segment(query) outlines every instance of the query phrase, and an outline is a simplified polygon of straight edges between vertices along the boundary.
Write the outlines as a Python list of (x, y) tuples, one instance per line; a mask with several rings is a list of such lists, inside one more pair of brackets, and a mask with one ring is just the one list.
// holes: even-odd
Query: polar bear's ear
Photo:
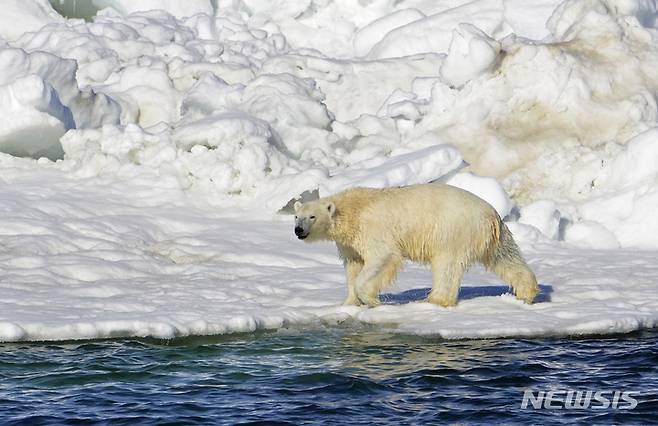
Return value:
[(333, 217), (335, 215), (336, 207), (334, 203), (333, 202), (329, 202), (327, 206), (327, 210), (330, 216), (331, 217)]
[(296, 201), (294, 204), (294, 211), (297, 212), (298, 212), (301, 207), (302, 207), (302, 203), (300, 201)]

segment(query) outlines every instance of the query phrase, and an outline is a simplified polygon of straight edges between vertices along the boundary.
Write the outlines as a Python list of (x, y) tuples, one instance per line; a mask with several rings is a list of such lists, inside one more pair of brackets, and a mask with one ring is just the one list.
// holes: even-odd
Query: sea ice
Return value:
[(541, 291), (536, 304), (527, 306), (510, 295), (508, 287), (478, 267), (466, 275), (458, 306), (445, 309), (423, 302), (432, 281), (428, 269), (410, 266), (382, 297), (384, 304), (374, 309), (340, 306), (346, 292), (342, 266), (332, 243), (307, 245), (295, 238), (289, 216), (277, 218), (252, 210), (219, 209), (208, 204), (197, 190), (182, 198), (179, 188), (154, 185), (153, 178), (131, 179), (128, 185), (115, 174), (83, 179), (73, 176), (59, 164), (47, 163), (37, 166), (36, 161), (0, 154), (3, 184), (0, 189), (3, 208), (0, 293), (0, 341), (83, 339), (131, 336), (175, 337), (240, 332), (295, 326), (311, 327), (330, 326), (352, 319), (380, 326), (390, 332), (452, 338), (486, 338), (520, 336), (554, 336), (619, 333), (657, 326), (658, 316), (655, 252), (569, 248), (548, 239), (537, 242), (527, 238), (516, 226), (510, 226), (539, 279)]
[[(459, 338), (619, 333), (656, 326), (658, 315), (656, 252), (658, 192), (658, 32), (655, 0), (535, 0), (520, 2), (506, 0), (374, 1), (331, 0), (210, 2), (98, 0), (99, 13), (88, 21), (62, 18), (43, 0), (6, 0), (0, 18), (0, 202), (4, 213), (0, 226), (0, 341), (47, 340), (134, 336), (171, 337), (329, 324), (355, 319), (397, 332)], [(432, 181), (446, 182), (482, 196), (504, 217), (538, 276), (542, 291), (537, 305), (519, 303), (494, 277), (477, 268), (466, 276), (458, 307), (444, 309), (422, 302), (430, 282), (427, 270), (410, 266), (376, 309), (338, 306), (345, 294), (343, 271), (331, 245), (308, 246), (295, 240), (288, 217), (275, 214), (294, 199), (324, 196), (356, 185), (393, 186)]]

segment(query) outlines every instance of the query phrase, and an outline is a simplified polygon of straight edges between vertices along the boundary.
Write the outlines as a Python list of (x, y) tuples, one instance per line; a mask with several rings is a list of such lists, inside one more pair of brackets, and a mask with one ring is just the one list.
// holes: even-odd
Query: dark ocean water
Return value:
[[(188, 338), (170, 341), (135, 339), (77, 342), (0, 344), (0, 424), (290, 424), (313, 423), (338, 424), (506, 424), (513, 423), (536, 424), (649, 424), (658, 422), (658, 331), (606, 338), (521, 340), (517, 339), (452, 341), (385, 334), (373, 329), (340, 328), (332, 329), (296, 330), (213, 338)], [(631, 392), (638, 405), (634, 408), (605, 408), (569, 409), (521, 408), (524, 390), (557, 392), (569, 390), (600, 391), (612, 402), (614, 390)]]

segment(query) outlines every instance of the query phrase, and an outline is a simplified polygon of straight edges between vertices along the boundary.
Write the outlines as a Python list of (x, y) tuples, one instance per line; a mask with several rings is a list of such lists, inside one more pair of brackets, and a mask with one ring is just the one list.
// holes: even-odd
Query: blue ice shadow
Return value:
[[(431, 288), (421, 288), (408, 290), (396, 294), (392, 293), (381, 294), (380, 299), (382, 303), (391, 305), (402, 304), (413, 302), (422, 301), (426, 298), (431, 290)], [(461, 287), (459, 293), (458, 300), (467, 300), (479, 297), (492, 296), (500, 296), (512, 292), (510, 287), (502, 285), (496, 286), (490, 286), (465, 287)], [(539, 284), (540, 292), (535, 299), (535, 303), (539, 303), (550, 302), (553, 289), (552, 285), (545, 285)]]

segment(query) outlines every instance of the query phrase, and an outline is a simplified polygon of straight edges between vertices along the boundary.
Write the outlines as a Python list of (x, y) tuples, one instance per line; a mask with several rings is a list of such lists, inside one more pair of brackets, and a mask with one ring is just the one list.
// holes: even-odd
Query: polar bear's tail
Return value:
[(498, 227), (497, 244), (494, 244), (494, 250), (489, 267), (503, 280), (512, 286), (516, 297), (528, 303), (532, 303), (539, 290), (538, 284), (535, 276), (523, 258), (518, 247), (513, 238), (512, 234), (507, 226), (500, 220)]

